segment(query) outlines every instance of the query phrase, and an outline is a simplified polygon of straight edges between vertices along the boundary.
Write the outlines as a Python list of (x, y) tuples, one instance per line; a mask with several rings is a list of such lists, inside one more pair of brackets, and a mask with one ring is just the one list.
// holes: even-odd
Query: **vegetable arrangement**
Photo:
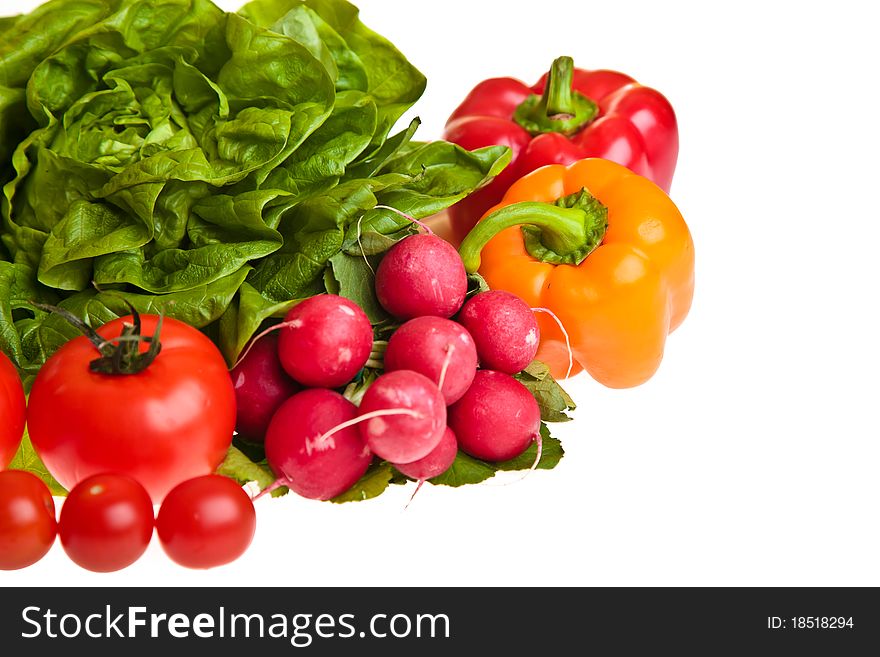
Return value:
[[(31, 14), (0, 20), (0, 469), (0, 528), (0, 570), (38, 562), (57, 537), (73, 562), (96, 573), (121, 569), (140, 558), (155, 533), (170, 559), (189, 568), (209, 568), (232, 562), (246, 550), (255, 533), (254, 489), (340, 503), (374, 498), (394, 484), (462, 486), (479, 483), (502, 471), (552, 469), (564, 454), (547, 423), (567, 421), (575, 403), (555, 380), (584, 370), (611, 388), (639, 385), (658, 369), (666, 336), (685, 319), (693, 292), (693, 242), (667, 191), (677, 155), (676, 117), (662, 95), (617, 72), (576, 70), (565, 57), (534, 88), (506, 78), (480, 84), (450, 118), (445, 141), (414, 142), (418, 119), (392, 135), (396, 122), (424, 91), (425, 79), (391, 43), (359, 22), (357, 9), (343, 0), (257, 0), (226, 14), (208, 0), (52, 0)], [(448, 208), (463, 240), (459, 251), (420, 222)], [(57, 522), (53, 496), (67, 495)]]

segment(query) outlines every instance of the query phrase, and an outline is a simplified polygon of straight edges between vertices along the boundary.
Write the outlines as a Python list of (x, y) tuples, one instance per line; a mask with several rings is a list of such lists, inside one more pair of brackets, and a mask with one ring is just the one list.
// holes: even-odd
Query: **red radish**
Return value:
[(462, 450), (474, 457), (488, 461), (502, 461), (514, 458), (526, 450), (532, 441), (540, 439), (540, 411), (536, 400), (525, 386), (508, 374), (490, 370), (479, 370), (472, 385), (460, 400), (449, 408), (449, 425), (455, 433)]
[(424, 375), (408, 370), (397, 370), (378, 377), (365, 394), (360, 406), (360, 432), (370, 448), (376, 455), (392, 463), (409, 463), (427, 456), (442, 439), (446, 424), (446, 403), (437, 386)]
[(387, 372), (405, 369), (415, 371), (427, 377), (439, 386), (447, 405), (454, 403), (463, 395), (473, 380), (477, 366), (477, 351), (472, 337), (460, 324), (444, 318), (426, 316), (413, 319), (405, 323), (390, 337), (384, 357), (384, 367)]
[(428, 455), (414, 462), (406, 464), (394, 464), (395, 468), (404, 475), (416, 479), (418, 483), (407, 506), (412, 502), (426, 480), (441, 475), (451, 467), (458, 453), (458, 445), (455, 435), (451, 429), (447, 426), (439, 443)]
[(457, 312), (463, 303), (467, 290), (467, 278), (463, 263), (456, 249), (443, 239), (431, 234), (416, 234), (403, 239), (389, 249), (377, 268), (375, 284), (378, 300), (387, 311), (396, 317), (404, 320), (427, 315), (448, 318)]
[(325, 294), (306, 299), (291, 309), (285, 317), (280, 334), (278, 349), (281, 364), (290, 376), (305, 386), (333, 388), (342, 386), (351, 381), (368, 360), (371, 352), (373, 336), (371, 324), (367, 316), (357, 304), (338, 295)]
[(279, 337), (277, 333), (272, 333), (253, 343), (245, 355), (231, 371), (231, 375), (235, 391), (237, 405), (236, 418), (236, 431), (244, 438), (253, 442), (263, 442), (271, 418), (283, 402), (299, 390), (300, 386), (290, 378), (281, 365), (278, 355)]
[(324, 440), (323, 435), (337, 425), (357, 417), (357, 408), (337, 392), (325, 389), (310, 389), (296, 394), (285, 402), (274, 415), (268, 429), (265, 444), (268, 463), (281, 483), (300, 495), (312, 499), (327, 500), (348, 490), (365, 473), (373, 457), (356, 427), (346, 427), (335, 432)]
[(440, 441), (428, 455), (414, 462), (405, 464), (394, 464), (395, 468), (404, 475), (420, 482), (438, 476), (448, 470), (454, 461), (458, 451), (458, 445), (455, 433), (447, 426)]
[(457, 319), (473, 335), (481, 367), (509, 374), (519, 373), (534, 360), (540, 341), (538, 325), (532, 309), (520, 298), (508, 292), (500, 290), (492, 290), (475, 295), (465, 304)]

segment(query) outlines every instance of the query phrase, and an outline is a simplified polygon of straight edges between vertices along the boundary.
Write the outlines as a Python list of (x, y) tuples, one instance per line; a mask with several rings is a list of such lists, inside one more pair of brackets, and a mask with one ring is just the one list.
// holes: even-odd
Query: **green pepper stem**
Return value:
[(542, 95), (532, 94), (519, 105), (514, 114), (514, 120), (533, 135), (550, 132), (556, 132), (566, 135), (572, 135), (581, 129), (595, 118), (598, 112), (598, 106), (589, 98), (573, 90), (572, 86), (574, 65), (571, 57), (564, 56), (556, 59), (551, 66)]
[(527, 251), (538, 260), (554, 264), (579, 264), (602, 242), (607, 225), (607, 209), (585, 189), (560, 199), (555, 204), (536, 202), (520, 202), (503, 207), (482, 219), (463, 240), (459, 249), (466, 271), (473, 274), (481, 267), (481, 251), (489, 241), (501, 231), (516, 226), (522, 226)]

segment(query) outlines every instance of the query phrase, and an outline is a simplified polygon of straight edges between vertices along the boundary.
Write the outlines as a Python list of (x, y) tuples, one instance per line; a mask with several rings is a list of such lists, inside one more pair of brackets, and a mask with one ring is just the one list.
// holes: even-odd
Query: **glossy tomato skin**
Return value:
[(0, 570), (14, 570), (29, 566), (37, 562), (49, 551), (56, 537), (56, 519), (54, 502), (49, 490), (41, 480), (29, 472), (14, 470), (0, 471)]
[(232, 562), (244, 553), (252, 541), (256, 527), (256, 516), (252, 501), (246, 492), (233, 480), (219, 475), (207, 475), (184, 482), (173, 489), (163, 501), (156, 522), (158, 536), (164, 550), (173, 561), (188, 568), (207, 569)]
[[(235, 424), (236, 406), (234, 389), (223, 357), (207, 337), (187, 324), (165, 317), (161, 333), (162, 350), (154, 362), (139, 374), (111, 375), (90, 372), (89, 364), (99, 353), (84, 336), (68, 342), (45, 363), (34, 383), (29, 400), (28, 427), (33, 445), (49, 471), (68, 490), (89, 475), (107, 472), (126, 474), (140, 482), (154, 500), (160, 500), (179, 482), (214, 471), (227, 453)], [(97, 330), (103, 338), (119, 336), (128, 317), (115, 320)], [(153, 335), (159, 317), (148, 315), (142, 316), (144, 335)]]
[(24, 393), (18, 373), (12, 362), (0, 351), (0, 470), (8, 466), (16, 452), (21, 440), (25, 425), (25, 414), (26, 402)]
[(144, 553), (152, 537), (154, 522), (152, 501), (143, 486), (129, 477), (117, 474), (99, 474), (84, 479), (72, 489), (62, 506), (59, 523), (59, 535), (62, 546), (69, 557), (81, 567), (96, 572), (112, 572), (130, 566)]

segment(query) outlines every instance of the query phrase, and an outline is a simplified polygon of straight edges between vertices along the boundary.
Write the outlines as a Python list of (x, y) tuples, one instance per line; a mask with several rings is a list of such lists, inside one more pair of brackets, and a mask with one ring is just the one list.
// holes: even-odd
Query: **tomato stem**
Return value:
[[(33, 306), (43, 311), (58, 315), (80, 331), (93, 345), (101, 355), (89, 363), (90, 371), (110, 375), (123, 375), (136, 374), (143, 371), (150, 366), (161, 351), (160, 335), (164, 318), (160, 314), (155, 333), (151, 336), (142, 336), (142, 324), (140, 314), (128, 300), (122, 299), (132, 314), (132, 324), (125, 323), (121, 335), (106, 339), (84, 321), (66, 309), (53, 305), (30, 302)], [(140, 349), (141, 343), (149, 343), (149, 349), (142, 353)]]
[(30, 304), (34, 307), (49, 313), (58, 315), (83, 333), (102, 355), (109, 355), (109, 350), (106, 350), (107, 342), (96, 331), (77, 316), (63, 308), (57, 306), (30, 301)]

